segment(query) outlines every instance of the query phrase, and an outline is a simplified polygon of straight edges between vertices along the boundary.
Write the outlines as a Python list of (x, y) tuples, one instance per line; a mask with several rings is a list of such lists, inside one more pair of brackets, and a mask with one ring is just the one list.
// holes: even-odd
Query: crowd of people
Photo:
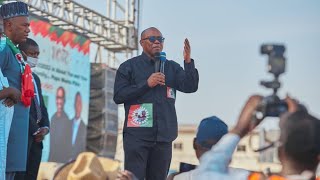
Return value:
[[(191, 165), (193, 169), (168, 175), (172, 154), (172, 143), (178, 135), (178, 124), (175, 106), (176, 92), (192, 93), (197, 91), (199, 82), (199, 74), (195, 66), (195, 61), (191, 57), (191, 47), (188, 39), (185, 39), (183, 52), (184, 68), (174, 61), (160, 58), (165, 38), (157, 28), (151, 27), (144, 30), (141, 34), (140, 44), (143, 50), (142, 54), (132, 58), (122, 63), (117, 71), (114, 87), (114, 100), (116, 104), (124, 104), (125, 114), (125, 120), (123, 128), (124, 166), (125, 170), (118, 173), (117, 180), (134, 179), (161, 180), (168, 179), (179, 180), (186, 179), (193, 180), (210, 179), (262, 180), (266, 179), (275, 180), (316, 180), (316, 169), (320, 160), (320, 120), (310, 114), (305, 107), (289, 96), (285, 100), (289, 110), (280, 116), (279, 126), (281, 131), (279, 140), (275, 143), (273, 148), (277, 148), (282, 168), (280, 172), (266, 174), (243, 169), (237, 169), (229, 167), (233, 153), (239, 141), (261, 123), (262, 119), (255, 119), (256, 108), (261, 104), (263, 97), (258, 95), (251, 96), (242, 109), (235, 127), (228, 131), (228, 127), (220, 118), (214, 116), (203, 119), (199, 125), (193, 144), (196, 156), (199, 160), (199, 166)], [(78, 152), (52, 150), (49, 159), (65, 162), (85, 150), (85, 146), (77, 141), (78, 138), (86, 138), (79, 132), (84, 132), (85, 127), (80, 116), (82, 107), (81, 94), (77, 93), (75, 97), (75, 117), (70, 121), (64, 110), (65, 92), (62, 87), (58, 88), (56, 97), (57, 111), (51, 120), (51, 130), (47, 111), (42, 94), (40, 78), (32, 70), (37, 64), (40, 51), (38, 43), (27, 37), (30, 30), (28, 16), (28, 5), (22, 2), (11, 2), (1, 6), (0, 13), (3, 23), (3, 30), (0, 43), (0, 136), (0, 180), (31, 180), (37, 178), (42, 152), (44, 138), (49, 132), (53, 134), (50, 143), (50, 148), (54, 148), (58, 145), (65, 147), (75, 146)], [(103, 171), (101, 163), (93, 154), (89, 154), (91, 160)], [(60, 129), (56, 127), (56, 119), (64, 119), (65, 124)], [(94, 176), (89, 176), (99, 179), (108, 177), (104, 172), (100, 178), (98, 173)], [(82, 159), (87, 159), (83, 154)], [(86, 160), (79, 160), (80, 163)]]

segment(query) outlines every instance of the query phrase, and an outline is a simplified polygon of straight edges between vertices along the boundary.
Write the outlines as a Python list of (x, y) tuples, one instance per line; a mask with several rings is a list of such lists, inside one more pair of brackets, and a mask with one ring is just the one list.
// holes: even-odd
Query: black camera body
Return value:
[(264, 97), (262, 101), (262, 102), (257, 109), (257, 110), (260, 114), (261, 118), (268, 117), (279, 117), (280, 115), (288, 110), (288, 106), (286, 102), (285, 101), (280, 99), (277, 94), (278, 89), (281, 87), (281, 83), (279, 81), (279, 76), (285, 72), (285, 67), (286, 61), (284, 56), (285, 48), (283, 45), (275, 44), (265, 44), (261, 46), (261, 54), (264, 54), (268, 55), (268, 72), (272, 74), (273, 74), (274, 78), (272, 81), (261, 81), (260, 84), (265, 87), (273, 90), (273, 91), (272, 95)]
[(285, 47), (282, 45), (269, 44), (265, 44), (261, 46), (261, 54), (265, 54), (269, 56), (268, 63), (268, 68), (269, 72), (273, 74), (276, 77), (285, 72), (285, 56), (284, 58)]
[(263, 98), (263, 99), (257, 110), (258, 111), (260, 112), (263, 118), (266, 117), (278, 117), (283, 113), (288, 111), (288, 107), (287, 103), (283, 100), (281, 100), (278, 96), (274, 95), (270, 95)]
[(196, 168), (197, 166), (192, 164), (181, 162), (180, 161), (179, 173), (187, 172), (192, 170)]

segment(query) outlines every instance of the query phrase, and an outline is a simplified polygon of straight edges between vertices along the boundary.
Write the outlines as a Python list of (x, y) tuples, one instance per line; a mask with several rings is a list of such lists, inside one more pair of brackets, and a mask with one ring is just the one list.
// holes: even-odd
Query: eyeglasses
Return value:
[(165, 39), (164, 37), (160, 36), (152, 36), (148, 37), (141, 40), (148, 40), (152, 43), (153, 43), (157, 40), (161, 43), (163, 43)]

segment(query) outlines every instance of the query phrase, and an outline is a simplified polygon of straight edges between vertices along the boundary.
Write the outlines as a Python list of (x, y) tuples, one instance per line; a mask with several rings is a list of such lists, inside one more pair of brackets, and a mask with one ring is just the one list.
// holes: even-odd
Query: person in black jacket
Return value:
[(128, 60), (121, 64), (117, 72), (114, 87), (114, 100), (116, 104), (120, 104), (124, 103), (125, 113), (125, 121), (123, 131), (123, 143), (125, 155), (125, 169), (130, 171), (137, 176), (138, 179), (144, 179), (161, 180), (165, 179), (170, 165), (172, 154), (172, 142), (177, 136), (177, 117), (175, 108), (176, 94), (177, 90), (182, 92), (189, 93), (196, 92), (198, 88), (199, 77), (197, 69), (195, 68), (194, 61), (191, 57), (191, 49), (188, 39), (185, 39), (184, 46), (184, 69), (177, 63), (171, 60), (166, 60), (164, 66), (164, 71), (162, 74), (156, 67), (157, 61), (156, 54), (161, 52), (163, 48), (164, 39), (161, 32), (156, 27), (150, 27), (141, 33), (140, 45), (143, 47), (143, 54)]
[[(33, 77), (35, 93), (35, 97), (32, 100), (29, 116), (29, 131), (28, 146), (28, 150), (27, 169), (25, 173), (19, 173), (15, 176), (15, 180), (27, 179), (28, 180), (36, 180), (41, 159), (42, 155), (43, 144), (42, 142), (44, 138), (49, 132), (49, 122), (47, 109), (43, 99), (41, 86), (41, 82), (38, 76), (33, 72)], [(33, 40), (28, 37), (26, 42), (19, 45), (19, 47), (26, 61), (30, 66), (32, 68), (36, 67), (38, 60), (39, 53), (40, 53), (38, 44)]]

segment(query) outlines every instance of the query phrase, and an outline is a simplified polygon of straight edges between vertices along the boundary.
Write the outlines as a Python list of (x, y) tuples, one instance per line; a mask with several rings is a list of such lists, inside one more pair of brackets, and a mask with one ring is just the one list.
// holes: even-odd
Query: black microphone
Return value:
[(155, 72), (160, 72), (160, 52), (156, 52), (155, 55)]
[(166, 59), (166, 53), (164, 52), (158, 52), (156, 53), (155, 54), (155, 72), (160, 72), (164, 74), (164, 67)]

